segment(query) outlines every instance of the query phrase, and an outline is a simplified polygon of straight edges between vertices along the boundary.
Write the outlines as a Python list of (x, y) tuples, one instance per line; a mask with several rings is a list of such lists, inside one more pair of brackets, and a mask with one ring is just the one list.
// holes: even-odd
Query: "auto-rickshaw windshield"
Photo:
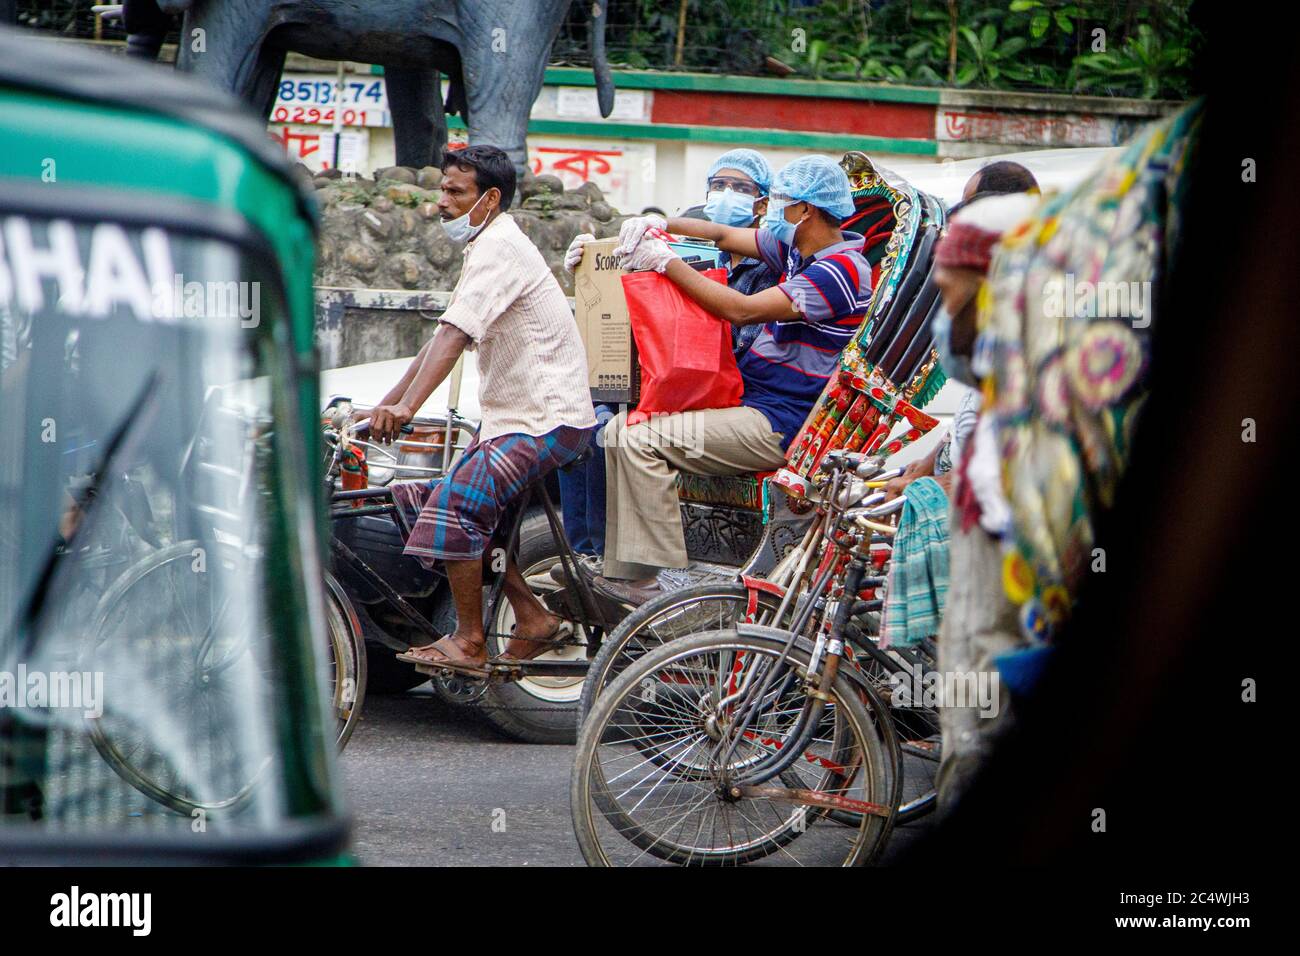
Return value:
[[(276, 281), (249, 281), (266, 269), (232, 245), (155, 228), (7, 216), (0, 246), (0, 544), (0, 825), (34, 823), (52, 828), (218, 834), (276, 827), (288, 816), (329, 811), (329, 760), (282, 758), (285, 693), (316, 701), (312, 659), (292, 635), (269, 639), (285, 606), (302, 606), (301, 575), (288, 574), (293, 548), (275, 420), (291, 390), (273, 327), (282, 308)], [(323, 734), (320, 708), (292, 719), (314, 739)]]

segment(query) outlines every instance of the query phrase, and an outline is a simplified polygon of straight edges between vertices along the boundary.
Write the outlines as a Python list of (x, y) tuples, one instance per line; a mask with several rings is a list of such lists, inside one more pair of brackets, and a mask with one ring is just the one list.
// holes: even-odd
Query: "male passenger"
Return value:
[[(885, 490), (890, 499), (902, 494), (912, 481), (925, 476), (934, 476), (946, 493), (950, 493), (954, 468), (961, 459), (961, 448), (973, 433), (981, 402), (980, 391), (968, 384), (969, 374), (962, 374), (966, 369), (969, 358), (957, 358), (946, 349), (952, 327), (952, 317), (945, 306), (934, 322), (933, 329), (937, 343), (944, 353), (941, 363), (947, 376), (960, 390), (959, 404), (946, 435), (926, 457), (908, 464), (902, 475), (888, 483)], [(975, 199), (993, 195), (1025, 194), (1036, 196), (1041, 192), (1036, 179), (1026, 167), (1010, 161), (998, 161), (983, 167), (971, 176), (964, 188), (962, 200), (948, 211), (949, 221)], [(936, 277), (948, 275), (941, 269), (936, 269)], [(966, 333), (973, 336), (973, 329)]]
[(1012, 161), (1000, 160), (982, 167), (971, 176), (964, 188), (961, 203), (964, 204), (979, 196), (1025, 193), (1037, 196), (1040, 192), (1038, 184), (1031, 171), (1021, 164)]
[[(605, 426), (608, 504), (604, 574), (595, 580), (597, 590), (626, 604), (639, 605), (674, 584), (673, 574), (660, 581), (660, 571), (686, 568), (688, 563), (675, 486), (676, 469), (708, 475), (730, 475), (775, 469), (784, 463), (786, 449), (807, 417), (866, 312), (871, 296), (869, 265), (860, 253), (863, 236), (841, 231), (838, 224), (855, 210), (847, 176), (836, 163), (822, 156), (804, 156), (788, 164), (774, 179), (762, 228), (745, 228), (685, 218), (644, 217), (627, 221), (621, 230), (619, 252), (627, 256), (628, 268), (658, 270), (707, 311), (737, 326), (762, 325), (762, 332), (737, 362), (745, 387), (741, 407), (666, 414), (629, 428), (622, 413)], [(778, 286), (748, 295), (705, 278), (675, 255), (654, 229), (711, 240), (732, 255), (761, 259), (786, 276)]]
[[(978, 415), (954, 466), (949, 522), (949, 586), (938, 636), (938, 670), (945, 674), (980, 674), (988, 681), (998, 680), (997, 657), (1027, 647), (1015, 606), (1008, 600), (1003, 585), (1003, 551), (1000, 539), (1006, 534), (1012, 515), (1001, 485), (1001, 459), (993, 414)], [(954, 215), (935, 252), (935, 277), (951, 326), (938, 345), (944, 369), (974, 390), (982, 384), (971, 365), (977, 342), (978, 295), (990, 269), (994, 248), (1007, 231), (1032, 214), (1037, 202), (1033, 196), (1005, 194), (980, 197)], [(992, 715), (979, 707), (945, 700), (939, 711), (943, 745), (936, 781), (939, 811), (947, 813), (968, 789), (999, 734), (1005, 731), (1011, 719), (1009, 691), (998, 681), (998, 706)]]
[[(755, 149), (737, 148), (720, 155), (709, 168), (706, 178), (706, 201), (702, 209), (708, 220), (719, 225), (756, 228), (766, 210), (773, 172), (765, 159)], [(606, 521), (606, 469), (603, 455), (596, 455), (559, 474), (564, 525), (572, 547), (579, 553), (579, 571), (590, 583), (602, 572)], [(750, 295), (775, 286), (781, 278), (781, 268), (751, 257), (724, 255), (722, 262), (727, 270), (727, 286)], [(746, 352), (762, 329), (758, 324), (733, 327), (733, 347), (737, 357)], [(566, 253), (565, 268), (571, 274), (581, 261), (585, 244), (596, 237), (588, 233), (576, 236)], [(594, 410), (601, 427), (614, 415), (614, 409), (601, 403)], [(562, 561), (551, 569), (551, 578), (561, 585), (569, 583)], [(598, 442), (603, 430), (597, 429)]]

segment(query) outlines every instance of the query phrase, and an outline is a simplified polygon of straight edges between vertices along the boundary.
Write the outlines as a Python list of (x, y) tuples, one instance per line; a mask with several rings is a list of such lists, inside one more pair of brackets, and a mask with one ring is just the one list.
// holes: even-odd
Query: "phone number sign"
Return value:
[(337, 86), (337, 77), (331, 74), (306, 74), (297, 73), (283, 75), (270, 117), (272, 122), (317, 125), (334, 125), (337, 114), (342, 126), (377, 127), (392, 125), (382, 76), (344, 76), (341, 92)]

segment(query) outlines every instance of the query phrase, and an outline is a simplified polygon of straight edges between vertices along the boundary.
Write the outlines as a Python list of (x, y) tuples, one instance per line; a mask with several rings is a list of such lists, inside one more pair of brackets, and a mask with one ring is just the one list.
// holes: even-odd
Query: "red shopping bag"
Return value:
[[(655, 414), (738, 406), (745, 389), (734, 358), (729, 324), (703, 309), (664, 276), (651, 270), (621, 276), (641, 369), (641, 390), (637, 410), (628, 415), (628, 424), (637, 424)], [(719, 268), (702, 272), (706, 278), (725, 284), (727, 270)]]

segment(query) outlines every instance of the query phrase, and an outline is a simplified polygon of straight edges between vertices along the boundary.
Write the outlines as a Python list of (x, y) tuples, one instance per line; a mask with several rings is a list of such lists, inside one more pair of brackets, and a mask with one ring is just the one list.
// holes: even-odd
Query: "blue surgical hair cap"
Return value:
[(739, 170), (752, 178), (760, 187), (765, 195), (768, 191), (772, 181), (772, 170), (765, 158), (755, 150), (744, 148), (737, 148), (723, 154), (710, 166), (706, 178), (711, 179), (720, 169), (729, 168)]
[(780, 170), (773, 180), (771, 192), (774, 197), (781, 196), (794, 201), (802, 201), (824, 210), (842, 220), (852, 215), (855, 210), (850, 184), (847, 175), (837, 163), (826, 157), (818, 155), (809, 155), (795, 159)]

